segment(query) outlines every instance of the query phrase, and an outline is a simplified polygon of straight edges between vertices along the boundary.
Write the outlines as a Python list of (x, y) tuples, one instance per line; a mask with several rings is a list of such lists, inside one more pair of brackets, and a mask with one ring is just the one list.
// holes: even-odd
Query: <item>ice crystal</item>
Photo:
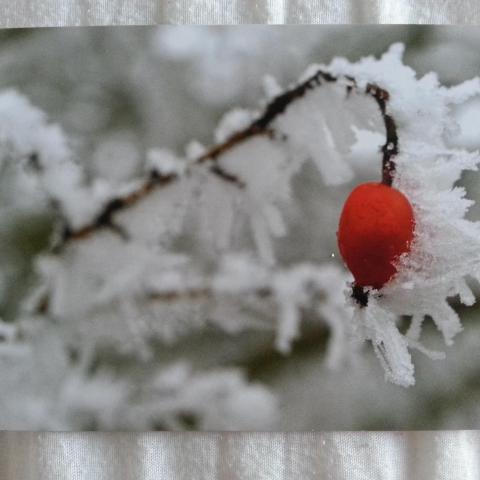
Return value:
[[(414, 383), (413, 367), (408, 352), (409, 347), (422, 348), (418, 343), (423, 319), (429, 315), (443, 335), (446, 344), (451, 345), (456, 334), (461, 331), (460, 319), (447, 301), (457, 295), (463, 304), (470, 305), (476, 301), (466, 281), (467, 276), (479, 279), (480, 271), (479, 243), (480, 225), (464, 218), (472, 202), (465, 198), (466, 192), (455, 184), (464, 170), (476, 170), (480, 159), (478, 153), (449, 146), (449, 138), (454, 125), (451, 112), (455, 106), (480, 93), (480, 81), (475, 79), (450, 88), (441, 86), (433, 73), (418, 79), (413, 70), (402, 64), (403, 46), (395, 44), (381, 59), (367, 58), (354, 65), (342, 60), (333, 61), (329, 71), (337, 75), (353, 75), (358, 81), (375, 83), (390, 92), (389, 111), (397, 123), (399, 142), (399, 154), (395, 159), (397, 171), (394, 180), (394, 186), (406, 194), (413, 206), (416, 220), (415, 239), (411, 253), (400, 260), (400, 273), (379, 292), (372, 295), (371, 303), (360, 313), (358, 321), (368, 326), (362, 334), (371, 341), (385, 366), (387, 377), (394, 382), (407, 386)], [(405, 337), (393, 326), (400, 315), (411, 316), (412, 326)]]
[[(141, 370), (155, 358), (157, 345), (174, 345), (188, 334), (212, 328), (234, 335), (250, 331), (270, 332), (273, 345), (286, 356), (301, 337), (305, 318), (330, 330), (327, 360), (332, 367), (360, 353), (360, 346), (370, 341), (389, 381), (408, 387), (416, 381), (410, 350), (414, 348), (436, 359), (443, 356), (421, 343), (422, 323), (430, 316), (450, 346), (462, 323), (448, 300), (457, 296), (467, 306), (476, 301), (466, 277), (480, 278), (480, 226), (464, 217), (471, 203), (456, 182), (464, 170), (476, 170), (480, 156), (449, 143), (454, 131), (453, 108), (480, 93), (478, 79), (451, 88), (443, 87), (433, 73), (420, 78), (402, 62), (402, 46), (395, 45), (379, 59), (371, 57), (353, 63), (337, 58), (329, 65), (314, 65), (283, 92), (271, 76), (266, 79), (267, 103), (257, 110), (234, 109), (222, 119), (214, 135), (217, 145), (208, 149), (195, 142), (187, 146), (185, 158), (160, 147), (147, 151), (143, 174), (91, 179), (77, 160), (64, 132), (20, 94), (9, 90), (0, 94), (0, 162), (30, 199), (42, 198), (58, 216), (51, 250), (36, 256), (36, 283), (15, 326), (0, 323), (1, 375), (9, 378), (1, 392), (1, 427), (23, 425), (35, 428), (118, 428), (270, 428), (275, 422), (277, 402), (266, 387), (246, 380), (245, 372), (228, 368), (197, 369), (182, 360), (142, 374), (137, 379), (116, 373), (112, 365), (94, 368), (108, 352), (130, 359)], [(331, 190), (352, 181), (361, 171), (381, 177), (381, 145), (396, 165), (392, 183), (411, 200), (417, 222), (412, 252), (399, 260), (398, 273), (381, 291), (368, 291), (364, 307), (351, 297), (351, 277), (334, 256), (324, 259), (304, 257), (303, 244), (315, 244), (319, 230), (329, 224), (325, 206), (334, 201), (317, 187), (299, 191), (296, 179), (313, 171)], [(193, 37), (183, 45), (167, 41), (164, 47), (188, 58)], [(405, 334), (398, 329), (399, 317), (410, 317), (411, 326)], [(13, 390), (23, 403), (18, 411), (7, 398)], [(287, 239), (299, 246), (286, 254), (281, 244)], [(116, 149), (99, 149), (103, 157)], [(129, 157), (135, 158), (138, 152), (127, 148)]]

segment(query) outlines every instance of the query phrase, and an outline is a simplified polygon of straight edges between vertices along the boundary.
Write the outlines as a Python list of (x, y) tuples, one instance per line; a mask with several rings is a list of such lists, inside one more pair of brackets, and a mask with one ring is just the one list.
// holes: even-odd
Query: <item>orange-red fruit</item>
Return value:
[(407, 198), (399, 191), (382, 183), (366, 183), (360, 185), (353, 190), (346, 201), (340, 218), (339, 229), (337, 233), (339, 249), (343, 259), (355, 278), (356, 285), (363, 287), (368, 286), (379, 289), (390, 280), (397, 270), (395, 264), (401, 254), (408, 252), (414, 235), (415, 220), (411, 205)]

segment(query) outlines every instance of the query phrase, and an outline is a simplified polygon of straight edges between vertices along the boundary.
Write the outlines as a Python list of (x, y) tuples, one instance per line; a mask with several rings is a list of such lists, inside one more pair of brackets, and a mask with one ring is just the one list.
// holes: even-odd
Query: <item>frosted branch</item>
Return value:
[[(384, 123), (386, 139), (382, 149), (383, 156), (382, 165), (382, 182), (391, 186), (395, 169), (394, 157), (398, 154), (399, 148), (395, 122), (387, 107), (389, 96), (388, 91), (372, 83), (368, 83), (364, 88), (360, 88), (354, 78), (349, 75), (337, 77), (323, 70), (317, 70), (314, 74), (294, 87), (277, 96), (267, 104), (262, 115), (257, 118), (247, 127), (233, 134), (225, 141), (212, 147), (192, 162), (191, 166), (206, 164), (210, 172), (219, 178), (239, 188), (244, 188), (244, 183), (239, 178), (221, 167), (217, 161), (221, 156), (254, 137), (261, 136), (288, 141), (288, 133), (278, 132), (273, 124), (277, 117), (285, 113), (287, 109), (299, 99), (304, 97), (309, 91), (316, 89), (325, 84), (338, 82), (344, 85), (348, 96), (353, 90), (371, 97), (378, 106)], [(109, 228), (123, 236), (126, 234), (112, 220), (113, 214), (121, 210), (129, 207), (140, 201), (154, 190), (178, 179), (178, 175), (166, 175), (154, 170), (146, 181), (137, 189), (122, 197), (117, 197), (109, 201), (92, 223), (77, 230), (73, 230), (66, 225), (63, 233), (60, 246), (71, 240), (79, 240), (88, 236), (100, 228)]]

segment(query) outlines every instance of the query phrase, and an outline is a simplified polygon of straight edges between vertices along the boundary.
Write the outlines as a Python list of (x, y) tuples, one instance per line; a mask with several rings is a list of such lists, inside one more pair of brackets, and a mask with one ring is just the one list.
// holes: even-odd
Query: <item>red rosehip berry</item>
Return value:
[(396, 189), (381, 183), (366, 183), (358, 186), (352, 191), (346, 201), (341, 214), (337, 236), (339, 249), (344, 261), (354, 276), (356, 285), (360, 287), (372, 287), (378, 290), (387, 283), (397, 271), (395, 264), (401, 254), (409, 252), (411, 243), (414, 235), (415, 221), (412, 207), (406, 196)]

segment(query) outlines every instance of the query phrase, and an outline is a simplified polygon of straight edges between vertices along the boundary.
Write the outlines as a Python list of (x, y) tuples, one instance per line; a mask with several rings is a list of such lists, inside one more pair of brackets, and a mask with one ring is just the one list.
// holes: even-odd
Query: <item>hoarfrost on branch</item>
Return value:
[[(183, 157), (162, 148), (148, 152), (144, 176), (127, 180), (88, 177), (64, 133), (24, 97), (12, 90), (0, 93), (0, 168), (16, 192), (4, 201), (4, 209), (20, 204), (55, 211), (57, 219), (51, 250), (36, 258), (36, 281), (15, 324), (0, 323), (0, 377), (2, 381), (2, 428), (18, 427), (18, 411), (26, 412), (21, 424), (35, 428), (76, 428), (79, 421), (101, 428), (204, 428), (213, 429), (274, 428), (278, 402), (266, 386), (251, 381), (237, 369), (197, 369), (183, 361), (151, 368), (158, 344), (173, 344), (187, 334), (211, 327), (233, 334), (253, 330), (273, 332), (276, 349), (287, 355), (302, 332), (302, 320), (306, 315), (330, 331), (326, 360), (333, 368), (361, 354), (362, 344), (370, 342), (390, 382), (409, 387), (415, 382), (411, 348), (440, 359), (444, 353), (429, 350), (421, 341), (422, 323), (429, 315), (449, 346), (461, 329), (460, 319), (448, 301), (457, 295), (466, 306), (476, 301), (466, 277), (480, 279), (480, 226), (464, 217), (471, 203), (456, 183), (464, 170), (477, 170), (479, 154), (451, 146), (449, 141), (453, 128), (452, 108), (480, 93), (479, 79), (449, 88), (440, 85), (434, 73), (420, 78), (402, 62), (403, 46), (394, 44), (379, 60), (370, 56), (354, 64), (338, 57), (329, 65), (311, 65), (295, 84), (282, 91), (273, 78), (264, 80), (268, 102), (256, 112), (237, 108), (224, 116), (215, 133), (216, 146), (208, 148), (192, 142)], [(368, 304), (362, 308), (351, 296), (351, 276), (336, 259), (292, 259), (282, 253), (282, 239), (296, 237), (291, 215), (309, 224), (308, 215), (302, 213), (294, 178), (309, 165), (315, 167), (326, 185), (334, 187), (356, 178), (359, 160), (375, 166), (381, 178), (382, 153), (394, 162), (393, 185), (405, 193), (413, 205), (417, 225), (412, 253), (400, 260), (399, 273), (380, 291), (368, 291)], [(146, 371), (135, 379), (110, 367), (94, 368), (106, 350), (132, 358)], [(18, 410), (7, 399), (12, 390), (20, 399), (19, 385), (26, 393)], [(400, 317), (410, 318), (410, 328), (403, 334), (398, 327)], [(327, 199), (319, 193), (316, 210), (321, 213)]]

